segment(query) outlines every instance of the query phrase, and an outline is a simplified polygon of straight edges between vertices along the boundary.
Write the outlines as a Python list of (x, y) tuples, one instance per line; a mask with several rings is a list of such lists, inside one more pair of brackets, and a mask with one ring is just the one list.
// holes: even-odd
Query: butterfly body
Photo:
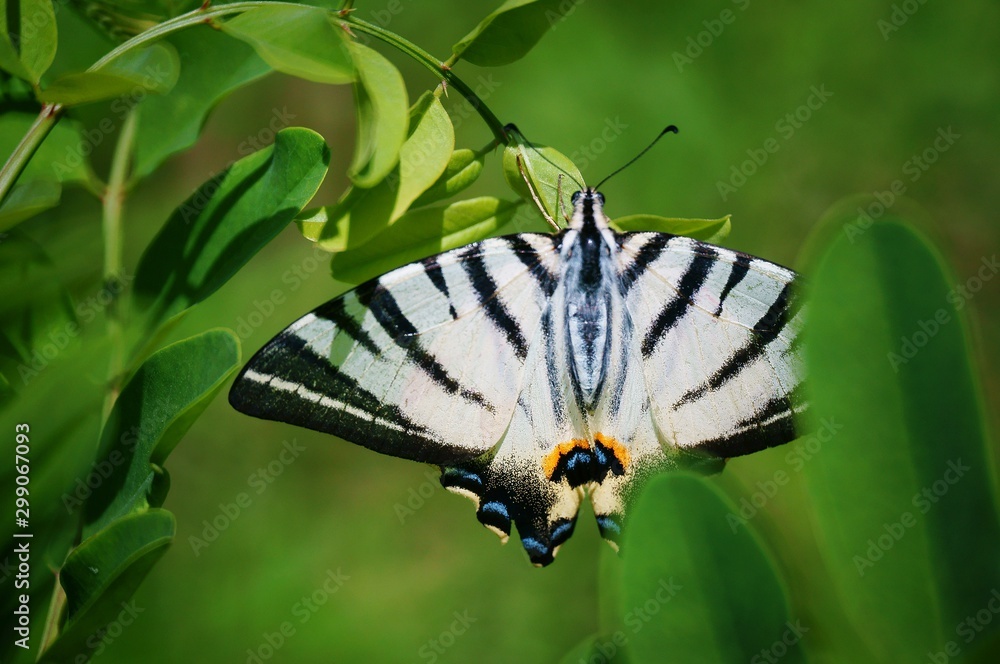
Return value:
[(568, 228), (554, 235), (527, 233), (482, 241), (399, 268), (325, 304), (293, 324), (264, 347), (243, 369), (230, 394), (230, 402), (244, 413), (322, 430), (384, 453), (439, 465), (442, 485), (477, 502), (477, 518), (506, 541), (515, 526), (532, 563), (546, 566), (573, 531), (580, 502), (589, 495), (603, 537), (616, 543), (631, 499), (648, 475), (689, 464), (720, 467), (723, 459), (787, 442), (795, 437), (793, 415), (806, 407), (799, 395), (802, 372), (797, 340), (802, 318), (790, 289), (795, 274), (765, 261), (686, 238), (657, 233), (618, 233), (609, 227), (601, 194), (589, 188), (573, 196), (574, 212)]

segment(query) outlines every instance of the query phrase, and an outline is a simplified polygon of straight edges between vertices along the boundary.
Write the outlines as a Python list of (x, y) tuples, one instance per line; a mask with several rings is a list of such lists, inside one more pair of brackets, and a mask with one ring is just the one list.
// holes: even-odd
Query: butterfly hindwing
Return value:
[(528, 336), (536, 329), (551, 294), (549, 271), (555, 258), (551, 236), (525, 234), (486, 240), (401, 267), (328, 302), (291, 325), (261, 349), (237, 377), (229, 401), (241, 412), (328, 432), (382, 453), (437, 464), (479, 456), (491, 449), (501, 437), (515, 407), (529, 345)]

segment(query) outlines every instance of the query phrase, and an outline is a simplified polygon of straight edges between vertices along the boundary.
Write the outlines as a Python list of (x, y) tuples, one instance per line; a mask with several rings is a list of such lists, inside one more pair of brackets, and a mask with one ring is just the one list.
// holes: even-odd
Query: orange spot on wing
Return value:
[(543, 460), (543, 469), (547, 478), (551, 479), (560, 458), (565, 454), (578, 447), (584, 449), (590, 449), (588, 441), (581, 439), (574, 439), (558, 444)]
[(628, 467), (630, 460), (630, 455), (628, 449), (614, 437), (608, 436), (602, 433), (595, 433), (596, 440), (606, 447), (611, 450), (624, 469)]

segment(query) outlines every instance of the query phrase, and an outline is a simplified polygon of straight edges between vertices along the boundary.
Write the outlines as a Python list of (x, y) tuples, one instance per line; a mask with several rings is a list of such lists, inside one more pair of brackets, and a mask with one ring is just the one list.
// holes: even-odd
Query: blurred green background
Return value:
[[(1000, 188), (995, 186), (1000, 137), (995, 125), (1000, 103), (998, 79), (1000, 6), (991, 2), (905, 4), (917, 10), (888, 33), (895, 5), (889, 2), (801, 3), (786, 2), (616, 3), (566, 0), (566, 15), (524, 60), (490, 71), (462, 63), (456, 69), (504, 122), (515, 122), (529, 139), (554, 146), (573, 158), (593, 183), (637, 153), (667, 123), (681, 127), (641, 161), (603, 187), (611, 217), (637, 213), (706, 218), (734, 215), (728, 245), (793, 267), (811, 231), (831, 207), (851, 195), (882, 192), (901, 179), (908, 200), (892, 203), (891, 210), (921, 224), (947, 257), (961, 284), (1000, 246)], [(443, 490), (428, 467), (390, 458), (313, 432), (240, 416), (219, 397), (169, 459), (172, 488), (165, 506), (177, 516), (177, 539), (134, 598), (140, 615), (96, 659), (105, 662), (254, 661), (307, 662), (374, 661), (555, 661), (599, 627), (599, 566), (609, 554), (586, 507), (574, 535), (551, 568), (531, 568), (516, 541), (505, 547), (476, 522), (470, 503)], [(333, 150), (330, 173), (315, 204), (332, 203), (344, 189), (355, 137), (350, 86), (324, 86), (273, 74), (227, 97), (213, 113), (196, 148), (169, 160), (131, 194), (126, 207), (126, 265), (132, 266), (166, 217), (198, 185), (241, 155), (239, 148), (279, 117), (321, 132)], [(291, 226), (207, 303), (193, 310), (172, 335), (179, 339), (212, 326), (229, 326), (241, 334), (245, 358), (293, 320), (341, 291), (309, 244)], [(385, 26), (442, 57), (494, 4), (359, 0), (356, 16)], [(809, 574), (819, 552), (802, 505), (801, 476), (792, 472), (790, 482), (756, 519), (791, 583), (794, 613), (822, 622), (825, 605), (795, 592), (795, 579)], [(53, 255), (99, 256), (100, 210), (92, 198), (68, 190), (61, 208), (22, 227)], [(977, 361), (995, 426), (1000, 280), (986, 281), (971, 303)], [(717, 481), (736, 503), (779, 469), (790, 470), (784, 449), (732, 461)], [(491, 139), (481, 120), (453, 93), (449, 98), (460, 146), (479, 148)], [(403, 70), (412, 99), (437, 83), (426, 72), (390, 48), (378, 48)], [(69, 260), (62, 266), (81, 297), (96, 289), (100, 266)], [(507, 195), (496, 153), (472, 193)], [(959, 136), (925, 171), (911, 160), (933, 147), (941, 129)], [(771, 138), (778, 147), (743, 183), (730, 177)], [(206, 547), (191, 545), (215, 519), (226, 526)], [(60, 15), (60, 30), (93, 30), (68, 12)], [(321, 590), (331, 571), (344, 579), (333, 595)], [(817, 89), (830, 93), (826, 100), (801, 110)], [(246, 495), (237, 518), (219, 516)], [(267, 313), (255, 328), (248, 317), (262, 308)], [(284, 303), (264, 306), (276, 289)], [(296, 447), (294, 458), (281, 454), (286, 442)], [(94, 107), (81, 116), (99, 119), (102, 110)], [(270, 659), (268, 643), (284, 642)], [(723, 197), (719, 183), (737, 185)], [(454, 623), (465, 631), (449, 638)]]

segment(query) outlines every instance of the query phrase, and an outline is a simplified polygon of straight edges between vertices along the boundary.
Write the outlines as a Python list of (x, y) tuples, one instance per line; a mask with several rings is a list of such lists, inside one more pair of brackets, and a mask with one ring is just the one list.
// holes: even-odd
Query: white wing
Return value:
[(620, 235), (622, 280), (628, 312), (632, 320), (656, 430), (669, 450), (700, 453), (725, 458), (747, 454), (795, 439), (794, 414), (806, 408), (800, 394), (804, 371), (799, 353), (799, 334), (804, 320), (792, 287), (796, 275), (788, 269), (747, 255), (686, 238), (653, 233)]
[(297, 321), (262, 348), (243, 369), (230, 392), (230, 403), (240, 411), (258, 417), (282, 421), (330, 433), (382, 453), (425, 462), (440, 463), (476, 457), (493, 448), (511, 422), (533, 333), (537, 328), (553, 287), (556, 255), (552, 236), (524, 234), (483, 241), (401, 267), (334, 299)]

